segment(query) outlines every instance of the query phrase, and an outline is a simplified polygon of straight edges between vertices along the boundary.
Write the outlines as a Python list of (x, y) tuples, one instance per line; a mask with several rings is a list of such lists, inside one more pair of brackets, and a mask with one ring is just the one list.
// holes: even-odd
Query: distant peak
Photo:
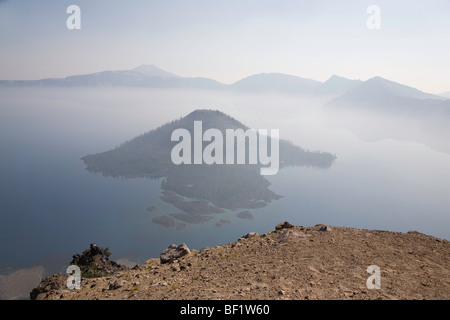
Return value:
[(370, 90), (365, 93), (373, 93), (375, 92), (397, 96), (418, 99), (433, 99), (442, 100), (443, 98), (439, 96), (423, 92), (416, 88), (386, 79), (379, 76), (376, 76), (364, 82), (363, 86), (364, 90)]
[(329, 78), (329, 80), (340, 79), (346, 79), (343, 77), (339, 76), (335, 74), (333, 75)]
[(371, 78), (368, 80), (366, 81), (371, 82), (380, 82), (393, 83), (393, 81), (388, 80), (379, 76), (374, 76), (376, 77)]
[(131, 70), (147, 76), (167, 77), (180, 77), (176, 75), (161, 69), (153, 65), (147, 65), (143, 64)]
[(359, 80), (355, 80), (347, 79), (347, 78), (336, 75), (332, 75), (328, 80), (323, 83), (322, 83), (320, 87), (318, 87), (318, 92), (320, 93), (333, 94), (342, 94), (349, 91), (349, 90), (353, 89), (357, 86), (360, 85), (361, 81)]
[(351, 80), (341, 76), (339, 76), (335, 74), (331, 76), (326, 82), (339, 81), (353, 81), (355, 80)]

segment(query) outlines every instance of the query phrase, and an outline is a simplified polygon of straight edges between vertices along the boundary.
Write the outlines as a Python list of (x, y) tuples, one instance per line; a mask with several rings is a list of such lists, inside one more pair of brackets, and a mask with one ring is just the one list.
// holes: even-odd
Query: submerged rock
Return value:
[(242, 218), (240, 219), (253, 220), (254, 218), (254, 217), (252, 213), (246, 210), (244, 211), (243, 211), (237, 214), (237, 217)]

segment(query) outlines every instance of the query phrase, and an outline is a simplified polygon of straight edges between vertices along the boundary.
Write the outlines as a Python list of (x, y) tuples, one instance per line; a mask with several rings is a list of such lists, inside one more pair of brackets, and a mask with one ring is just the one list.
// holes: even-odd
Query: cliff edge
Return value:
[[(48, 286), (48, 290), (40, 292), (39, 299), (54, 300), (128, 300), (150, 299), (155, 300), (197, 300), (218, 299), (223, 300), (290, 299), (450, 299), (450, 246), (448, 241), (412, 231), (406, 233), (359, 229), (319, 225), (312, 227), (293, 226), (286, 221), (267, 234), (250, 233), (233, 243), (213, 248), (205, 248), (199, 251), (190, 249), (185, 245), (172, 245), (162, 253), (159, 259), (154, 258), (135, 268), (119, 270), (107, 276), (95, 278), (82, 278), (81, 289), (69, 290), (63, 285), (67, 276), (56, 275), (43, 280), (58, 285)], [(370, 289), (368, 266), (379, 266), (379, 288)]]

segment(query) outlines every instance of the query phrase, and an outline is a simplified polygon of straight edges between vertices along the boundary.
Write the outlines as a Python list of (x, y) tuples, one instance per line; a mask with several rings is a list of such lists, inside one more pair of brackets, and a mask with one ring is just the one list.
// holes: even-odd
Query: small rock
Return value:
[(330, 231), (332, 230), (328, 225), (324, 225), (320, 227), (318, 231)]
[(173, 270), (171, 271), (177, 272), (181, 270), (180, 265), (178, 264), (174, 264), (175, 265), (172, 265), (171, 269)]
[(251, 232), (247, 234), (243, 237), (246, 239), (252, 238), (260, 235), (258, 234), (260, 233), (255, 232)]
[(285, 222), (278, 224), (275, 228), (275, 230), (279, 230), (287, 228), (292, 228), (295, 226), (290, 223), (286, 221)]
[(286, 293), (282, 290), (279, 290), (278, 293), (279, 295), (283, 295)]
[(121, 283), (120, 285), (118, 281), (115, 281), (115, 282), (109, 285), (109, 290), (116, 290), (122, 287)]

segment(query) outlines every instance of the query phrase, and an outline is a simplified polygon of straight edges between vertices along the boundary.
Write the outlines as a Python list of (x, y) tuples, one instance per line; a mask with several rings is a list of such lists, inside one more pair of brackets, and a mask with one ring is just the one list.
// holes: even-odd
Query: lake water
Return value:
[[(446, 239), (450, 239), (450, 155), (411, 140), (384, 139), (376, 142), (364, 142), (348, 129), (332, 125), (320, 108), (325, 100), (310, 100), (291, 97), (236, 95), (221, 93), (163, 90), (123, 89), (0, 89), (0, 269), (4, 275), (25, 267), (44, 266), (46, 274), (64, 271), (73, 254), (81, 252), (94, 243), (111, 248), (113, 261), (122, 258), (139, 264), (152, 257), (158, 257), (160, 252), (172, 243), (185, 243), (194, 249), (228, 243), (251, 231), (265, 233), (281, 222), (287, 220), (297, 225), (309, 226), (321, 223), (339, 226), (396, 231), (415, 230)], [(183, 231), (171, 230), (151, 222), (154, 215), (145, 209), (150, 203), (173, 213), (174, 208), (158, 199), (161, 181), (145, 179), (124, 180), (105, 177), (87, 172), (80, 157), (108, 150), (127, 140), (187, 114), (198, 108), (219, 109), (252, 128), (280, 129), (280, 136), (308, 149), (328, 151), (339, 157), (329, 170), (299, 167), (282, 169), (276, 176), (267, 178), (272, 182), (271, 190), (285, 197), (262, 209), (252, 210), (254, 221), (242, 220), (233, 212), (217, 214), (213, 220), (203, 224), (191, 224)], [(221, 219), (228, 219), (230, 223), (214, 226)]]

